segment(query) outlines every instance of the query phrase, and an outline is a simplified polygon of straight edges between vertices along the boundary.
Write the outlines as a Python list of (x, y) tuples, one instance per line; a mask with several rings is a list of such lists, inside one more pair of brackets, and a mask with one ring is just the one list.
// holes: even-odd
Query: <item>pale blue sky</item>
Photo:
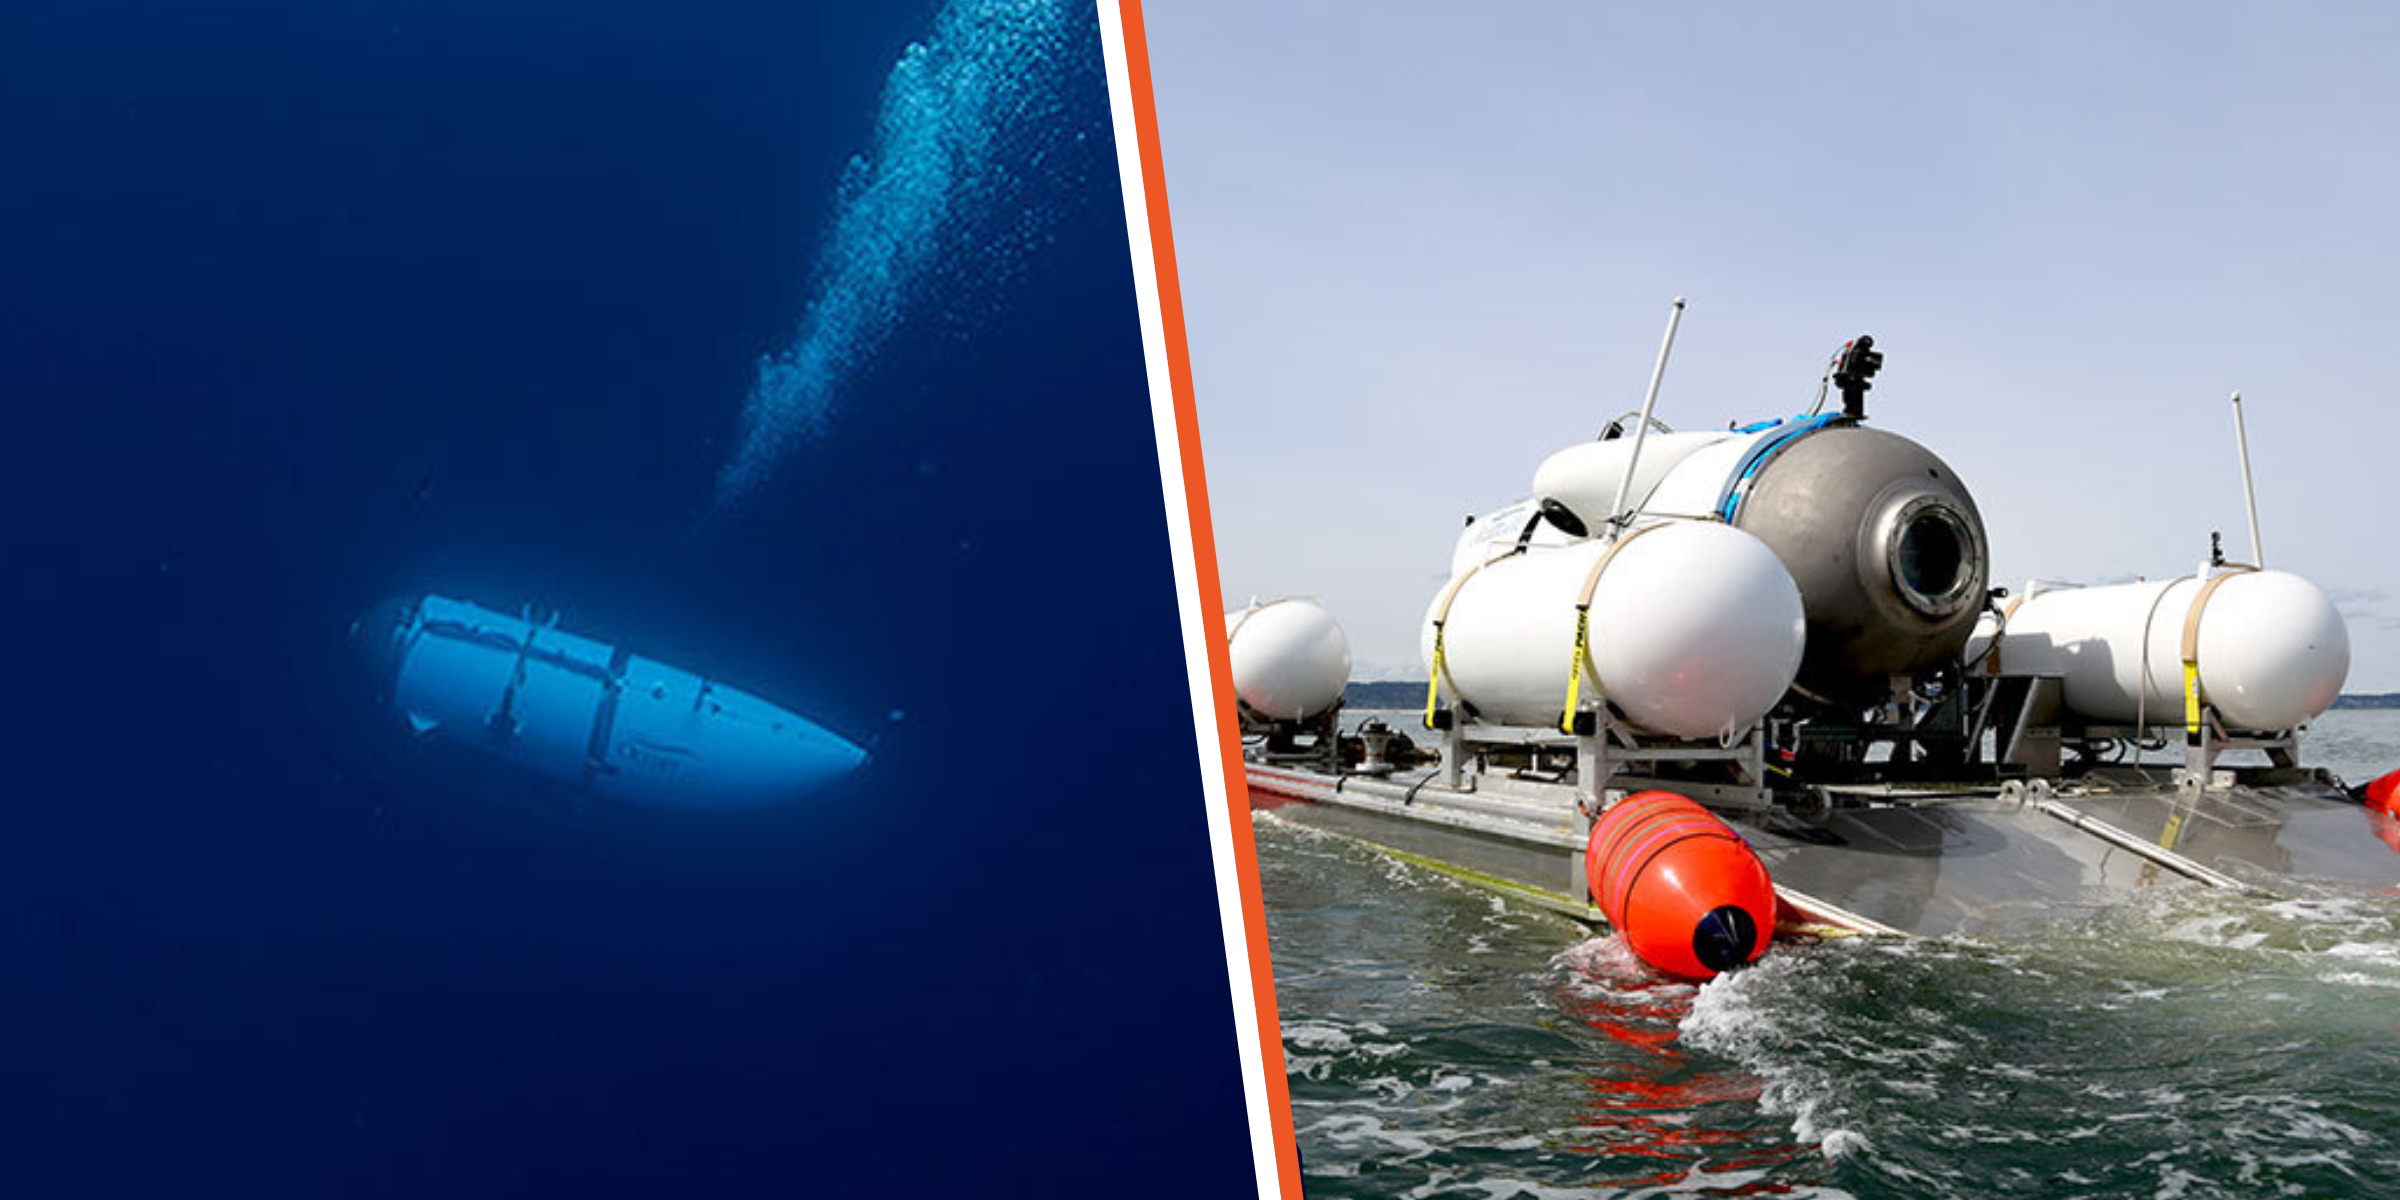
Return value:
[(2236, 556), (2248, 556), (2227, 394), (2245, 392), (2269, 562), (2317, 579), (2350, 614), (2353, 691), (2400, 690), (2400, 411), (2400, 10), (2258, 5), (1676, 5), (1326, 3), (1152, 0), (1145, 7), (1225, 595), (1319, 595), (1350, 629), (1361, 677), (1418, 675), (1416, 629), (1463, 516), (1524, 495), (1539, 458), (1638, 404), (1672, 296), (1691, 298), (1659, 411), (1678, 427), (1721, 427), (1806, 406), (1825, 358), (1846, 336), (1872, 331), (1890, 358), (1869, 405), (1879, 425), (1922, 440), (1953, 464), (1978, 497), (1994, 542), (1997, 582), (2188, 572), (2219, 528)]

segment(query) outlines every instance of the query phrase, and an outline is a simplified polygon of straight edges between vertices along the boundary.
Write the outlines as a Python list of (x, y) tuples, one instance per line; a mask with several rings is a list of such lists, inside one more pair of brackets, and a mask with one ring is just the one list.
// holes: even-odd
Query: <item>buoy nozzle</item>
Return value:
[(1707, 913), (1697, 924), (1693, 940), (1693, 951), (1702, 965), (1715, 972), (1722, 972), (1747, 962), (1757, 938), (1757, 924), (1746, 910), (1736, 905), (1723, 905)]

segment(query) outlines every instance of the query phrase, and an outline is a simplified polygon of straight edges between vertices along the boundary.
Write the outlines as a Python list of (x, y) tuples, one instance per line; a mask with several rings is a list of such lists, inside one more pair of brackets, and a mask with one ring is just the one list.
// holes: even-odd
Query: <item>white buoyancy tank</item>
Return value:
[[(1442, 694), (1470, 705), (1479, 720), (1498, 724), (1557, 726), (1563, 717), (1571, 663), (1583, 672), (1579, 708), (1594, 709), (1604, 696), (1641, 729), (1674, 737), (1705, 738), (1749, 727), (1781, 698), (1794, 679), (1804, 647), (1805, 619), (1798, 591), (1778, 557), (1756, 538), (1720, 523), (1668, 522), (1635, 529), (1612, 556), (1607, 542), (1593, 540), (1511, 554), (1490, 562), (1437, 595), (1422, 634), (1421, 650), (1430, 668), (1444, 599)], [(1577, 664), (1575, 650), (1578, 600), (1596, 565), (1603, 567), (1592, 591), (1587, 651)]]
[[(1550, 501), (1572, 515), (1588, 534), (1597, 534), (1609, 518), (1630, 461), (1635, 438), (1630, 435), (1578, 444), (1554, 453), (1541, 463), (1533, 477), (1533, 494), (1537, 502)], [(1640, 510), (1660, 480), (1693, 453), (1737, 435), (1720, 432), (1654, 433), (1644, 439), (1631, 486), (1625, 490), (1627, 507)]]
[(1254, 711), (1276, 720), (1300, 720), (1323, 714), (1340, 700), (1353, 664), (1346, 637), (1332, 615), (1312, 599), (1291, 598), (1260, 603), (1227, 614), (1230, 667), (1237, 696)]
[(1493, 512), (1470, 518), (1454, 543), (1450, 574), (1454, 577), (1519, 545), (1529, 548), (1561, 546), (1577, 540), (1540, 515), (1539, 499), (1526, 498)]
[[(2168, 728), (2184, 726), (2183, 653), (2185, 626), (2205, 581), (2190, 575), (2172, 580), (2033, 591), (2009, 612), (1997, 652), (2001, 673), (2062, 675), (2063, 701), (2070, 711), (2088, 720)], [(2347, 675), (2351, 653), (2346, 625), (2330, 598), (2309, 580), (2285, 571), (2266, 570), (2223, 575), (2200, 610), (2195, 647), (2201, 697), (2233, 731), (2278, 732), (2306, 723), (2332, 706)], [(1995, 623), (1987, 614), (1966, 649), (1969, 662), (1980, 660), (1989, 645)]]

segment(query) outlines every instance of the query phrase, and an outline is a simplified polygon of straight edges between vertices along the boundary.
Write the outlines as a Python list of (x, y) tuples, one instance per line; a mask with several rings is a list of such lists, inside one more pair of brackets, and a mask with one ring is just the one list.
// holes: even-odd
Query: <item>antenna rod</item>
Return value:
[(2266, 565), (2260, 536), (2250, 455), (2248, 447), (2240, 391), (2232, 392), (2231, 402), (2236, 426), (2237, 441), (2254, 564), (2263, 570)]
[(1645, 439), (1652, 422), (1654, 407), (1686, 300), (1679, 295), (1674, 300), (1663, 340), (1644, 400), (1625, 471), (1621, 477), (1609, 518), (1613, 536), (1622, 530), (1627, 515), (1626, 505)]

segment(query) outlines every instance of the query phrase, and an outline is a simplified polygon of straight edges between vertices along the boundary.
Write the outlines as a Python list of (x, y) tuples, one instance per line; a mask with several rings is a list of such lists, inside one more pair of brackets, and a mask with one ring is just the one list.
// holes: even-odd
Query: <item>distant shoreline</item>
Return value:
[[(1346, 706), (1369, 709), (1400, 709), (1421, 707), (1425, 700), (1427, 684), (1423, 681), (1376, 681), (1349, 683), (1343, 693)], [(2371, 710), (2400, 709), (2400, 693), (2364, 693), (2340, 695), (2332, 707), (2337, 710)]]

